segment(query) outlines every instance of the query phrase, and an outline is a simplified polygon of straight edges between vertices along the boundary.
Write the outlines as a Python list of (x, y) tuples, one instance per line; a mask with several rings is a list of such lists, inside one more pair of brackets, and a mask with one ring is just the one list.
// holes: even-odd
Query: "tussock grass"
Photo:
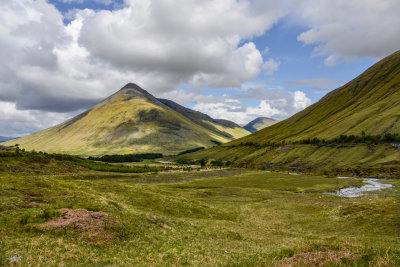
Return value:
[[(359, 180), (339, 179), (317, 176), (295, 175), (257, 171), (222, 170), (203, 173), (196, 172), (147, 174), (121, 174), (73, 172), (69, 174), (39, 175), (27, 173), (0, 174), (0, 265), (9, 265), (8, 259), (15, 255), (20, 255), (24, 258), (17, 264), (35, 266), (127, 266), (131, 265), (150, 266), (172, 266), (181, 265), (204, 266), (284, 266), (288, 264), (309, 265), (319, 262), (326, 265), (359, 266), (394, 266), (400, 264), (399, 237), (399, 195), (398, 187), (388, 190), (386, 194), (375, 194), (352, 199), (346, 199), (324, 193), (354, 184), (360, 184)], [(118, 221), (120, 226), (104, 232), (113, 236), (91, 239), (71, 228), (56, 231), (41, 229), (37, 226), (59, 217), (63, 208), (107, 213)], [(399, 187), (400, 182), (396, 180), (387, 180)]]

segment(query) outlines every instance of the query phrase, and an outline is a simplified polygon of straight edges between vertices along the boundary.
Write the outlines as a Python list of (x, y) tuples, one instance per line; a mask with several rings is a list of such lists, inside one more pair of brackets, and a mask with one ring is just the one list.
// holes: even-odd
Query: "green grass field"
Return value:
[[(154, 173), (131, 174), (88, 171), (81, 167), (60, 172), (53, 167), (48, 173), (16, 173), (4, 172), (0, 174), (0, 265), (39, 266), (194, 266), (300, 266), (321, 264), (331, 266), (400, 266), (399, 214), (400, 180), (385, 180), (396, 186), (386, 192), (352, 199), (341, 198), (324, 192), (359, 184), (360, 179), (340, 179), (317, 176), (294, 175), (229, 169), (204, 172)], [(77, 229), (45, 230), (40, 225), (60, 216), (62, 208), (79, 209), (105, 212), (112, 215), (117, 223), (113, 226), (107, 226), (97, 235)], [(8, 260), (15, 255), (22, 256), (22, 260), (12, 263)]]

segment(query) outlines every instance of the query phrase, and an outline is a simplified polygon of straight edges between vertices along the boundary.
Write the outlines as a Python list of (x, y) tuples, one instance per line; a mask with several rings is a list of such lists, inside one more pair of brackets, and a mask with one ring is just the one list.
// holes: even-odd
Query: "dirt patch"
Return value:
[(62, 214), (60, 218), (52, 220), (42, 224), (37, 227), (42, 230), (52, 230), (59, 231), (65, 229), (72, 229), (86, 239), (93, 241), (104, 241), (109, 240), (113, 238), (113, 230), (115, 230), (118, 225), (117, 219), (109, 214), (102, 212), (95, 212), (89, 211), (82, 209), (61, 209)]
[(352, 258), (353, 254), (349, 251), (319, 251), (315, 252), (308, 252), (295, 255), (289, 258), (287, 258), (274, 265), (275, 267), (302, 266), (322, 266), (331, 263), (338, 264), (343, 259), (348, 259)]

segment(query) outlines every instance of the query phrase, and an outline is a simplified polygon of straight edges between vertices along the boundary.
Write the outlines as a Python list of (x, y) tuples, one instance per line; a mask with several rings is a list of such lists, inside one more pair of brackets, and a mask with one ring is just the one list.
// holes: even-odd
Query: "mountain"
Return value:
[[(91, 109), (65, 122), (50, 128), (12, 141), (12, 144), (18, 143), (22, 147), (30, 150), (34, 149), (38, 151), (56, 152), (87, 156), (91, 155), (120, 154), (150, 152), (171, 154), (198, 147), (209, 147), (239, 138), (250, 133), (231, 121), (216, 120), (202, 113), (188, 109), (172, 101), (163, 99), (157, 99), (146, 91), (135, 84), (129, 83), (120, 90)], [(11, 145), (9, 141), (4, 145)]]
[(258, 117), (250, 122), (246, 125), (243, 128), (252, 133), (253, 133), (260, 130), (279, 122), (280, 121), (271, 118), (263, 117)]
[(400, 50), (380, 61), (353, 80), (341, 87), (331, 92), (319, 101), (309, 107), (286, 120), (265, 129), (247, 137), (246, 140), (255, 142), (270, 141), (297, 140), (316, 137), (323, 138), (334, 138), (342, 134), (351, 135), (349, 134), (360, 135), (363, 131), (367, 134), (374, 135), (379, 135), (385, 133), (400, 133)]
[[(375, 64), (359, 76), (341, 87), (329, 93), (319, 101), (302, 111), (287, 119), (252, 134), (217, 147), (187, 155), (192, 158), (200, 158), (204, 157), (223, 160), (237, 160), (238, 165), (255, 167), (276, 165), (293, 166), (305, 166), (309, 168), (322, 167), (333, 168), (355, 164), (362, 164), (370, 166), (376, 166), (384, 164), (400, 164), (400, 152), (395, 146), (385, 145), (370, 146), (366, 144), (348, 145), (342, 147), (306, 145), (288, 145), (289, 143), (306, 139), (316, 138), (330, 140), (343, 135), (372, 136), (400, 133), (400, 50)], [(281, 148), (275, 148), (268, 145), (272, 143), (281, 144)], [(286, 145), (282, 145), (284, 141)]]
[(4, 142), (9, 140), (14, 139), (14, 137), (10, 137), (0, 136), (0, 142)]

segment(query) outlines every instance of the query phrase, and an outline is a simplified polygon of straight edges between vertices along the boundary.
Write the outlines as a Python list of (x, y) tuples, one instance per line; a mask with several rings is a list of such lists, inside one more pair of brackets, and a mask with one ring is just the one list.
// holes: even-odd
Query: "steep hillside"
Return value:
[(168, 154), (173, 154), (181, 151), (198, 147), (210, 147), (218, 143), (223, 143), (250, 133), (233, 123), (221, 122), (200, 113), (189, 110), (171, 101), (159, 100), (135, 84), (129, 83), (119, 91), (91, 109), (61, 124), (33, 134), (4, 143), (6, 145), (20, 144), (22, 148), (51, 152), (58, 152), (81, 155), (123, 154), (130, 153), (153, 152)]
[(243, 128), (252, 133), (253, 133), (260, 130), (277, 123), (280, 121), (271, 118), (263, 117), (258, 117), (250, 122), (246, 125)]
[(173, 110), (181, 114), (192, 121), (205, 128), (211, 131), (216, 132), (221, 135), (227, 138), (239, 138), (249, 134), (249, 132), (232, 121), (220, 119), (214, 119), (207, 115), (202, 113), (182, 106), (170, 100), (166, 99), (158, 99), (159, 101)]
[[(187, 157), (194, 158), (200, 158), (204, 157), (225, 160), (236, 161), (245, 166), (266, 166), (277, 165), (316, 168), (354, 165), (361, 164), (371, 166), (400, 164), (400, 151), (396, 144), (372, 146), (366, 144), (358, 146), (350, 142), (343, 145), (332, 144), (323, 146), (300, 144), (286, 145), (298, 142), (302, 140), (315, 138), (331, 140), (341, 135), (370, 136), (379, 136), (400, 133), (400, 51), (385, 58), (345, 85), (331, 92), (315, 104), (287, 119), (250, 135), (208, 150), (197, 152)], [(275, 146), (283, 142), (287, 144), (280, 147)]]
[(331, 92), (319, 101), (306, 109), (283, 121), (236, 142), (249, 141), (257, 142), (291, 140), (298, 140), (315, 137), (324, 138), (333, 138), (342, 134), (351, 135), (349, 134), (360, 135), (363, 131), (368, 135), (377, 135), (385, 133), (400, 133), (400, 50), (382, 60), (371, 67), (359, 76), (345, 85)]

